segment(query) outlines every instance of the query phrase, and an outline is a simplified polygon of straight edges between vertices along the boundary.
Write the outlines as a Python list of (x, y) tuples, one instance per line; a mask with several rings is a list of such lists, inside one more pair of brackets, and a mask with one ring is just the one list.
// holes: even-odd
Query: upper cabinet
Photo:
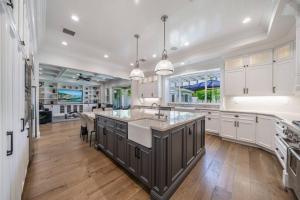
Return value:
[(270, 95), (291, 95), (294, 89), (295, 75), (295, 69), (294, 48), (293, 41), (289, 43), (278, 47), (278, 48), (266, 50), (247, 55), (231, 58), (225, 61), (225, 95), (230, 96), (236, 96), (247, 95), (251, 96)]
[(142, 98), (160, 98), (161, 96), (161, 84), (160, 77), (156, 76), (151, 76), (149, 77), (145, 77), (145, 79), (139, 82), (139, 97)]

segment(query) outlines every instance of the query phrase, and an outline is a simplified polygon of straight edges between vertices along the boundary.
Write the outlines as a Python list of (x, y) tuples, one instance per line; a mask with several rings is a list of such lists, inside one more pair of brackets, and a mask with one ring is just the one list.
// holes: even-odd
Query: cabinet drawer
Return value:
[(286, 169), (287, 157), (287, 152), (285, 152), (280, 143), (281, 143), (277, 137), (275, 140), (275, 153), (279, 161), (284, 169)]
[(246, 120), (255, 121), (256, 114), (255, 116), (255, 114), (251, 114), (237, 113), (230, 113), (224, 112), (221, 114), (222, 118), (237, 119)]
[(219, 115), (219, 111), (211, 111), (207, 110), (206, 113), (207, 116), (213, 116), (218, 117)]
[(127, 134), (128, 130), (127, 132), (128, 129), (128, 126), (126, 122), (116, 121), (115, 120), (115, 125), (116, 129), (122, 132)]
[(107, 127), (115, 128), (115, 121), (113, 119), (106, 118), (105, 117), (104, 122)]

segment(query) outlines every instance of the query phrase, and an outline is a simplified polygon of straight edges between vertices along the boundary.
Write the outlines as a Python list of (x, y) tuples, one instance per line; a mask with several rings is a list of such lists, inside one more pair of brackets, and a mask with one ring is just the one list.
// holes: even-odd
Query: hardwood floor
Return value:
[[(89, 147), (88, 143), (82, 142), (79, 136), (80, 123), (77, 121), (66, 122), (43, 125), (40, 127), (41, 137), (35, 144), (35, 155), (29, 170), (24, 188), (23, 199), (46, 200), (50, 200), (54, 199), (61, 200), (76, 199), (80, 200), (121, 199), (130, 199), (135, 200), (149, 199), (148, 191), (144, 189), (142, 185), (115, 164), (101, 152)], [(197, 164), (171, 198), (177, 200), (187, 199), (238, 200), (266, 200), (270, 199), (275, 200), (292, 200), (296, 199), (291, 191), (285, 191), (281, 183), (281, 176), (282, 170), (274, 155), (258, 149), (224, 141), (215, 136), (207, 135), (206, 140), (206, 153)]]

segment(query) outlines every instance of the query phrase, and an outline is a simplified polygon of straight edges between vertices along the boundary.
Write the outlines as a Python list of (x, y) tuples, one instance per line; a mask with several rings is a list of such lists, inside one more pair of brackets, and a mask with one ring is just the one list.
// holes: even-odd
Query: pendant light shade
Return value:
[(144, 78), (144, 74), (142, 70), (139, 67), (138, 49), (138, 42), (139, 36), (140, 35), (136, 34), (134, 36), (137, 40), (137, 49), (136, 60), (135, 67), (131, 72), (129, 76), (131, 80), (140, 80)]
[(161, 18), (164, 24), (164, 49), (162, 53), (162, 58), (158, 63), (155, 68), (155, 73), (159, 75), (169, 75), (173, 73), (174, 71), (174, 67), (172, 63), (168, 60), (167, 52), (165, 46), (165, 23), (168, 17), (167, 15), (163, 15)]

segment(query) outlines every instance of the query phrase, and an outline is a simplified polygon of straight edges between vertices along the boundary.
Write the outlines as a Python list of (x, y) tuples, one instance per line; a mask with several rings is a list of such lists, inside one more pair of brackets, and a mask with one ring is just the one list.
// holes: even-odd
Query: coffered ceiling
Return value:
[[(145, 71), (152, 71), (160, 58), (163, 46), (163, 25), (159, 17), (166, 13), (169, 17), (166, 25), (167, 35), (167, 50), (175, 66), (179, 66), (205, 59), (204, 57), (206, 49), (216, 53), (215, 49), (220, 49), (220, 45), (227, 45), (253, 38), (262, 38), (268, 34), (279, 5), (282, 0), (88, 0), (47, 0), (47, 20), (45, 41), (42, 47), (42, 58), (50, 63), (57, 59), (63, 64), (64, 60), (57, 58), (63, 55), (69, 59), (66, 63), (67, 67), (73, 67), (85, 69), (98, 69), (105, 74), (125, 76), (133, 67), (129, 64), (135, 61), (135, 41), (133, 35), (138, 32), (141, 36), (140, 43), (140, 56), (147, 61), (141, 65)], [(294, 22), (289, 17), (280, 21), (280, 27), (277, 32), (289, 30)], [(64, 27), (75, 32), (74, 37), (61, 32)], [(72, 14), (79, 18), (77, 22), (71, 19)], [(251, 19), (249, 23), (242, 23), (247, 18)], [(62, 45), (63, 41), (67, 42), (67, 46)], [(50, 59), (47, 54), (52, 55)]]

